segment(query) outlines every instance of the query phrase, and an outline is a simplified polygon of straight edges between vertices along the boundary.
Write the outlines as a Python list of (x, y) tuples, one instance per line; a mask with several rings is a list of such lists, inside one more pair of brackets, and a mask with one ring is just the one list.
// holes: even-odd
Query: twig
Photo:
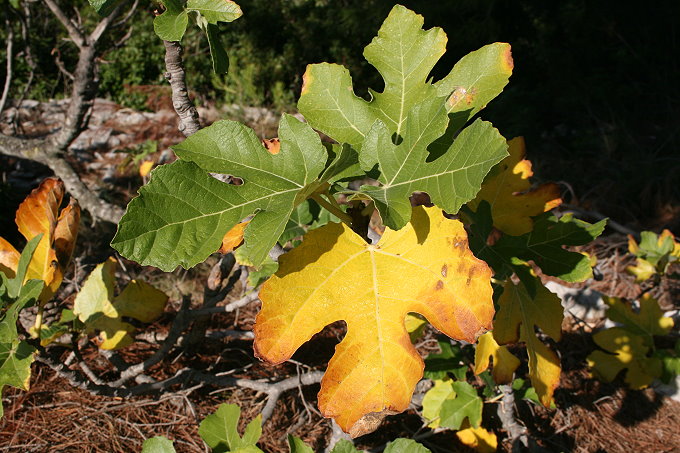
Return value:
[(189, 316), (194, 317), (204, 316), (205, 315), (219, 313), (227, 313), (232, 312), (247, 305), (251, 303), (259, 298), (259, 291), (255, 290), (240, 299), (223, 306), (218, 306), (209, 308), (205, 308), (194, 310), (190, 312)]
[(13, 72), (13, 56), (14, 34), (13, 28), (10, 23), (9, 18), (5, 18), (5, 23), (7, 31), (6, 56), (6, 76), (2, 96), (0, 99), (0, 115), (5, 107), (9, 94)]
[(190, 296), (184, 296), (181, 307), (174, 320), (167, 337), (159, 349), (150, 357), (144, 361), (131, 366), (125, 370), (121, 372), (120, 378), (108, 384), (113, 387), (118, 387), (124, 384), (131, 379), (147, 370), (158, 363), (163, 360), (176, 344), (181, 332), (188, 326), (189, 322), (186, 313), (191, 302)]
[(519, 424), (515, 418), (514, 412), (515, 408), (515, 403), (513, 390), (510, 385), (500, 385), (499, 388), (503, 396), (498, 406), (497, 413), (504, 429), (507, 433), (512, 445), (512, 451), (515, 452), (523, 451), (522, 446), (527, 449), (528, 443), (527, 432), (526, 428)]
[(83, 46), (85, 39), (83, 35), (79, 29), (68, 17), (64, 11), (60, 8), (54, 0), (42, 0), (62, 24), (66, 29), (68, 33), (70, 38), (79, 48)]
[(200, 129), (199, 115), (188, 94), (188, 91), (182, 57), (183, 50), (180, 42), (174, 42), (164, 41), (166, 51), (165, 56), (166, 73), (165, 76), (171, 85), (173, 106), (179, 118), (178, 130), (188, 137)]

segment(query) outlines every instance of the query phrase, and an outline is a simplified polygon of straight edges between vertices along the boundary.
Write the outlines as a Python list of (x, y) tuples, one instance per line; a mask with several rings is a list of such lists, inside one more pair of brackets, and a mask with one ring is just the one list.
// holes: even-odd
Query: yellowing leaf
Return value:
[(263, 285), (260, 294), (263, 306), (254, 326), (256, 354), (271, 363), (280, 363), (290, 358), (297, 348), (330, 323), (345, 319), (348, 331), (330, 362), (319, 392), (319, 405), (324, 416), (332, 418), (354, 437), (374, 430), (384, 416), (405, 410), (409, 405), (414, 388), (423, 373), (423, 361), (410, 342), (403, 321), (408, 312), (419, 313), (438, 329), (451, 337), (471, 342), (490, 327), (494, 311), (490, 281), (491, 272), (486, 263), (474, 257), (467, 245), (467, 235), (460, 221), (445, 219), (438, 208), (414, 208), (411, 222), (398, 231), (387, 229), (377, 245), (368, 244), (345, 225), (332, 223), (307, 233), (302, 245), (281, 257), (279, 271)]
[(496, 435), (492, 432), (490, 432), (480, 426), (479, 428), (468, 428), (456, 432), (457, 436), (462, 443), (472, 448), (481, 453), (493, 453), (497, 451), (498, 444)]
[(408, 314), (405, 319), (405, 326), (410, 338), (412, 343), (416, 343), (422, 335), (427, 325), (427, 321), (420, 316), (412, 314)]
[(643, 282), (649, 279), (657, 273), (656, 267), (647, 261), (641, 258), (638, 258), (635, 266), (626, 266), (626, 272), (627, 272), (635, 277), (635, 281), (639, 283)]
[(650, 337), (653, 335), (665, 335), (669, 333), (674, 324), (673, 319), (665, 316), (658, 303), (650, 294), (644, 294), (639, 302), (639, 312), (634, 312), (631, 306), (622, 301), (621, 299), (613, 297), (605, 297), (604, 300), (609, 307), (607, 313), (607, 317), (613, 321), (623, 324), (627, 330), (639, 335), (645, 335)]
[(143, 282), (132, 280), (119, 296), (114, 297), (115, 260), (110, 258), (105, 262), (98, 265), (88, 277), (75, 299), (73, 311), (84, 324), (89, 332), (100, 331), (102, 342), (99, 348), (106, 349), (120, 349), (132, 343), (133, 339), (131, 335), (135, 330), (134, 326), (122, 319), (126, 317), (136, 319), (142, 322), (149, 323), (159, 316), (163, 311), (168, 298), (164, 293)]
[(231, 252), (243, 243), (244, 237), (244, 231), (246, 227), (249, 223), (249, 221), (245, 221), (237, 224), (228, 231), (223, 238), (222, 245), (219, 250), (219, 253), (224, 254)]
[(625, 380), (633, 389), (639, 389), (647, 387), (657, 377), (661, 376), (662, 370), (662, 362), (657, 358), (646, 357), (649, 348), (645, 343), (645, 339), (623, 328), (615, 327), (596, 333), (593, 337), (594, 342), (608, 352), (595, 351), (588, 356), (587, 362), (594, 375), (606, 382), (612, 382), (622, 370), (627, 369)]
[(9, 278), (14, 278), (20, 257), (20, 253), (8, 242), (4, 238), (0, 237), (0, 272), (2, 272)]
[(440, 413), (442, 405), (446, 399), (454, 399), (456, 394), (453, 388), (453, 381), (449, 380), (434, 380), (434, 386), (427, 391), (423, 398), (422, 405), (422, 416), (427, 420), (429, 420), (428, 427), (434, 429), (440, 427)]
[[(80, 217), (80, 209), (76, 201), (72, 198), (70, 204), (59, 213), (59, 208), (64, 198), (64, 186), (61, 180), (54, 178), (46, 178), (20, 205), (16, 214), (16, 223), (21, 234), (28, 240), (41, 234), (43, 235), (30, 261), (25, 280), (34, 279), (42, 280), (46, 283), (39, 299), (44, 302), (50, 299), (61, 284), (66, 266), (70, 261), (77, 236)], [(7, 273), (15, 273), (18, 262), (18, 252), (5, 240), (0, 237), (0, 269)]]
[(143, 178), (149, 175), (154, 166), (154, 162), (152, 161), (145, 161), (140, 164), (139, 171), (139, 175)]
[(541, 402), (546, 407), (550, 407), (554, 390), (559, 382), (561, 368), (559, 359), (556, 354), (538, 339), (534, 331), (535, 327), (539, 327), (543, 332), (558, 342), (561, 337), (561, 325), (563, 317), (563, 310), (559, 298), (542, 285), (539, 279), (534, 276), (535, 282), (535, 297), (531, 297), (523, 283), (516, 285), (509, 280), (504, 287), (503, 293), (498, 302), (500, 308), (494, 322), (493, 336), (499, 344), (507, 344), (522, 341), (526, 343), (529, 360), (529, 375)]
[(489, 358), (493, 357), (493, 365), (492, 376), (496, 384), (505, 384), (511, 382), (514, 372), (520, 364), (520, 361), (509, 351), (507, 347), (498, 345), (490, 331), (479, 338), (475, 353), (475, 365), (474, 372), (477, 376), (489, 367)]
[(504, 159), (489, 173), (476, 197), (469, 205), (475, 212), (482, 199), (490, 203), (494, 227), (508, 234), (518, 236), (533, 231), (533, 221), (531, 217), (544, 213), (558, 206), (562, 203), (559, 186), (553, 183), (543, 184), (532, 190), (529, 179), (533, 174), (531, 162), (524, 158), (526, 154), (525, 142), (521, 136), (508, 141), (508, 150), (509, 156)]

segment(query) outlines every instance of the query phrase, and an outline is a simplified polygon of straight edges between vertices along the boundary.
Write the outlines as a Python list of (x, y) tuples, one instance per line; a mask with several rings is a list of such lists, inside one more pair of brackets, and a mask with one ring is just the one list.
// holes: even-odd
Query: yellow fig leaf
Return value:
[[(80, 218), (80, 208), (73, 197), (70, 204), (59, 213), (59, 208), (64, 198), (64, 186), (61, 180), (54, 178), (47, 178), (21, 203), (16, 213), (16, 223), (21, 234), (29, 241), (40, 234), (43, 235), (30, 261), (25, 280), (34, 279), (42, 280), (46, 283), (39, 299), (44, 302), (50, 299), (61, 284), (66, 266), (70, 261), (77, 235)], [(10, 269), (13, 273), (16, 269), (18, 252), (3, 238), (0, 242), (0, 268)]]
[(168, 299), (167, 295), (144, 282), (132, 280), (118, 296), (114, 297), (115, 271), (116, 262), (112, 257), (105, 262), (98, 265), (88, 277), (75, 299), (73, 311), (85, 325), (88, 332), (99, 331), (102, 341), (99, 348), (106, 349), (120, 349), (132, 343), (135, 329), (130, 323), (123, 321), (123, 318), (133, 318), (145, 323), (151, 322), (162, 313)]
[(416, 384), (423, 374), (423, 361), (409, 340), (403, 320), (409, 312), (421, 314), (435, 327), (450, 337), (471, 342), (490, 327), (494, 312), (489, 267), (470, 252), (463, 223), (445, 218), (438, 208), (414, 208), (411, 222), (399, 231), (387, 229), (378, 244), (371, 246), (344, 224), (331, 223), (307, 233), (302, 245), (281, 257), (279, 271), (263, 285), (259, 295), (263, 305), (254, 325), (256, 354), (267, 362), (280, 363), (288, 359), (305, 342), (327, 325), (339, 320), (347, 322), (347, 333), (330, 362), (321, 384), (318, 403), (324, 416), (334, 418), (341, 428), (353, 436), (362, 435), (375, 429), (385, 415), (404, 411), (408, 406)]
[(563, 309), (558, 296), (548, 290), (534, 274), (535, 297), (530, 295), (523, 283), (516, 285), (510, 280), (505, 284), (503, 292), (498, 302), (500, 308), (494, 322), (493, 337), (500, 344), (507, 344), (522, 341), (526, 343), (527, 351), (529, 358), (529, 373), (532, 384), (535, 389), (542, 404), (546, 407), (550, 407), (553, 397), (553, 393), (559, 382), (561, 369), (559, 359), (555, 353), (537, 338), (535, 331), (535, 326), (539, 328), (547, 335), (559, 342), (561, 335), (561, 325), (563, 318)]
[[(654, 335), (665, 335), (669, 333), (674, 324), (673, 319), (665, 316), (658, 303), (659, 302), (650, 295), (645, 293), (639, 301), (639, 310), (636, 314), (631, 305), (627, 304), (619, 298), (613, 297), (603, 297), (608, 306), (607, 317), (615, 322), (623, 324), (625, 328), (635, 334), (646, 336), (648, 337), (648, 342), (652, 341), (650, 337)], [(649, 342), (648, 347), (653, 345)]]
[(606, 351), (594, 351), (588, 356), (587, 361), (593, 375), (606, 382), (612, 382), (620, 372), (627, 369), (624, 381), (633, 389), (639, 389), (647, 387), (657, 377), (661, 376), (662, 370), (662, 362), (657, 358), (647, 356), (649, 349), (643, 337), (635, 334), (624, 328), (614, 327), (596, 333), (593, 337), (594, 342)]
[(523, 157), (527, 154), (523, 137), (518, 137), (508, 141), (508, 150), (509, 156), (504, 159), (489, 173), (475, 199), (469, 204), (472, 210), (476, 210), (479, 203), (484, 200), (490, 203), (494, 227), (510, 235), (517, 236), (530, 232), (533, 228), (533, 221), (531, 217), (544, 213), (558, 206), (562, 203), (559, 186), (553, 183), (543, 184), (530, 191), (531, 183), (529, 179), (533, 174), (531, 162)]
[(504, 384), (512, 382), (513, 374), (520, 364), (519, 359), (512, 354), (506, 346), (500, 346), (496, 341), (491, 332), (487, 332), (479, 338), (475, 353), (475, 361), (474, 372), (477, 376), (489, 367), (489, 359), (493, 357), (493, 365), (492, 376), (496, 384)]
[(456, 434), (459, 440), (464, 444), (472, 448), (481, 453), (493, 453), (497, 451), (498, 444), (497, 437), (493, 432), (490, 432), (480, 426), (479, 428), (469, 428), (457, 431)]
[(139, 167), (139, 175), (143, 178), (144, 178), (149, 175), (154, 166), (154, 162), (149, 160), (142, 162)]
[(226, 254), (231, 252), (243, 243), (244, 237), (244, 231), (246, 227), (250, 221), (245, 221), (237, 224), (228, 231), (223, 238), (219, 253)]
[(0, 237), (0, 272), (2, 272), (9, 278), (14, 278), (20, 257), (20, 253), (8, 242), (4, 238)]

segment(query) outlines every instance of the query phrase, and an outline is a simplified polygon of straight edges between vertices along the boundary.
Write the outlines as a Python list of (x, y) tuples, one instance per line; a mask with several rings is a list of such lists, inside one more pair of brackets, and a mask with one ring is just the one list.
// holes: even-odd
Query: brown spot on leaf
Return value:
[(503, 55), (503, 61), (505, 69), (509, 72), (513, 71), (514, 65), (514, 61), (513, 59), (510, 45), (508, 45)]
[(312, 65), (307, 65), (306, 71), (305, 72), (303, 76), (303, 83), (301, 91), (301, 96), (306, 94), (308, 90), (310, 82), (311, 84), (313, 80), (312, 74), (311, 76)]
[(441, 269), (441, 273), (443, 277), (447, 277), (448, 269), (448, 265), (446, 264), (444, 264)]
[(278, 138), (273, 138), (271, 139), (263, 139), (262, 142), (264, 147), (268, 150), (270, 154), (275, 155), (279, 153), (280, 151), (280, 139)]
[(372, 412), (367, 414), (357, 421), (349, 430), (348, 434), (353, 438), (355, 438), (375, 431), (380, 425), (385, 417), (389, 415), (394, 415), (400, 413), (390, 410), (386, 410), (379, 412)]
[(436, 285), (435, 288), (436, 291), (439, 291), (443, 289), (444, 287), (444, 282), (441, 280), (439, 280)]

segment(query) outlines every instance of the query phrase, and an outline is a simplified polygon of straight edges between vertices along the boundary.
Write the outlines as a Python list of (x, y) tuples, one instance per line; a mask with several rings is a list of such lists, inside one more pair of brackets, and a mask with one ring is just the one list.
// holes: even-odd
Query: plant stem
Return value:
[(318, 193), (314, 193), (311, 198), (315, 201), (321, 206), (326, 209), (350, 227), (352, 226), (352, 218), (347, 214), (341, 210), (334, 197), (330, 196), (328, 197), (332, 200), (335, 201), (335, 205), (330, 202), (326, 200)]

